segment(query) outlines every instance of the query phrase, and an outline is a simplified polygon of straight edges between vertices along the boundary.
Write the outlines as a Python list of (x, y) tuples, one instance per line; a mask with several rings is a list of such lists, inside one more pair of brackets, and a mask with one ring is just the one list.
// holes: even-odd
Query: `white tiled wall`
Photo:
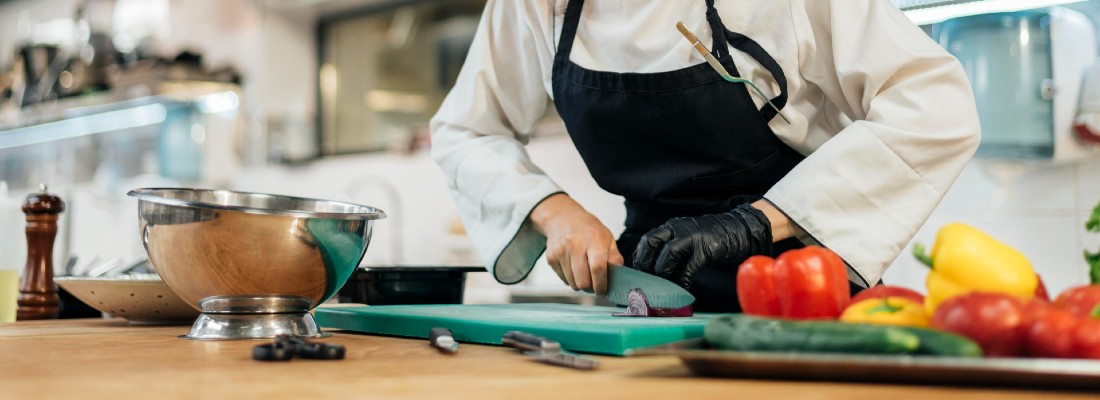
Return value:
[[(1097, 235), (1085, 233), (1084, 222), (1100, 198), (1100, 159), (1069, 165), (1051, 165), (1040, 163), (1004, 163), (978, 159), (971, 162), (939, 207), (913, 239), (931, 245), (937, 228), (949, 222), (961, 222), (973, 225), (1023, 253), (1042, 277), (1051, 293), (1057, 293), (1070, 286), (1087, 283), (1087, 269), (1082, 255), (1085, 248), (1095, 251), (1099, 242)], [(887, 282), (922, 289), (926, 270), (909, 255), (911, 243), (906, 252), (897, 258), (884, 278)]]

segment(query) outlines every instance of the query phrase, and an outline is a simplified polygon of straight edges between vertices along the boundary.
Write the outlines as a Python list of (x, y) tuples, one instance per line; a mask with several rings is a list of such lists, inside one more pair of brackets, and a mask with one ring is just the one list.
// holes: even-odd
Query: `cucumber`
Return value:
[(857, 353), (890, 354), (912, 353), (920, 347), (920, 340), (917, 335), (897, 327), (844, 323), (832, 321), (796, 321), (762, 318), (738, 314), (713, 317), (704, 328), (705, 339), (713, 347), (726, 350), (787, 352)]
[(983, 353), (980, 347), (973, 341), (962, 336), (946, 332), (938, 331), (930, 329), (907, 327), (900, 327), (904, 330), (917, 336), (920, 341), (920, 346), (916, 349), (915, 354), (930, 355), (964, 357), (981, 357)]

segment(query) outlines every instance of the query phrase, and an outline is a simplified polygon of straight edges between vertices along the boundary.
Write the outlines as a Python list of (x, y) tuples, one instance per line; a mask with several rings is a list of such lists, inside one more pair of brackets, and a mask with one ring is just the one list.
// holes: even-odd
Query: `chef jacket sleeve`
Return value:
[(817, 86), (823, 93), (822, 112), (836, 112), (845, 123), (837, 123), (836, 132), (764, 195), (815, 240), (836, 251), (866, 283), (876, 283), (931, 213), (975, 152), (981, 133), (973, 95), (960, 63), (904, 16), (889, 0), (789, 0), (798, 46), (799, 69), (808, 85)]
[(431, 121), (431, 154), (442, 170), (468, 233), (484, 263), (500, 282), (510, 284), (523, 280), (546, 247), (546, 238), (534, 230), (528, 219), (529, 213), (541, 200), (562, 190), (532, 162), (524, 147), (534, 126), (543, 115), (548, 103), (547, 77), (551, 72), (545, 67), (552, 65), (552, 34), (537, 21), (552, 20), (550, 5), (545, 2), (502, 0), (489, 0), (469, 51), (455, 85)]

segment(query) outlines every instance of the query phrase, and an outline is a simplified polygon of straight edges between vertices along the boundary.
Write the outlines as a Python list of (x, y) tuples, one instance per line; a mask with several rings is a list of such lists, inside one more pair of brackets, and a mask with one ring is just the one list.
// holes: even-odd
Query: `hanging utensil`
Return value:
[(789, 124), (790, 122), (781, 112), (779, 108), (752, 82), (746, 79), (732, 76), (728, 71), (682, 22), (677, 22), (676, 27), (689, 42), (703, 57), (710, 66), (725, 80), (729, 82), (746, 84), (754, 90), (750, 93), (754, 92), (778, 114), (783, 120)]

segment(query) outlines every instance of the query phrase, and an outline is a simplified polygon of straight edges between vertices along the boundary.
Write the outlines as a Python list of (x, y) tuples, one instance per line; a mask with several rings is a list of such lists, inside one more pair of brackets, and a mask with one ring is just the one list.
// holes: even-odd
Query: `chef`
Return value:
[[(960, 64), (886, 0), (490, 0), (455, 86), (431, 122), (433, 156), (441, 168), (477, 250), (498, 281), (509, 285), (523, 280), (543, 252), (554, 271), (572, 288), (606, 291), (608, 264), (624, 263), (676, 282), (696, 295), (696, 311), (738, 311), (734, 277), (739, 263), (753, 254), (774, 255), (809, 243), (828, 247), (845, 259), (854, 291), (876, 282), (933, 210), (977, 148), (980, 130), (973, 96)], [(599, 187), (625, 198), (625, 230), (617, 237), (532, 162), (524, 147), (542, 114), (551, 98), (576, 147)], [(702, 51), (684, 38), (694, 33)], [(703, 53), (718, 62), (706, 63)], [(685, 34), (676, 31), (681, 20)]]

